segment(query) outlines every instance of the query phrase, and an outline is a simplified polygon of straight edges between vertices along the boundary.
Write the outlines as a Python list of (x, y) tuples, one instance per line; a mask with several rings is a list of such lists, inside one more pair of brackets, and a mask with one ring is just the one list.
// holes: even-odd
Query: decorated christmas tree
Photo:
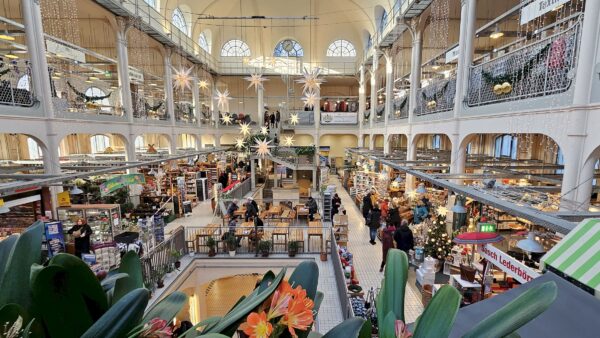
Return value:
[(427, 240), (425, 244), (425, 254), (439, 260), (444, 260), (446, 256), (450, 253), (452, 246), (452, 242), (446, 231), (445, 215), (439, 215), (436, 220), (432, 220), (432, 225), (428, 231), (428, 235)]

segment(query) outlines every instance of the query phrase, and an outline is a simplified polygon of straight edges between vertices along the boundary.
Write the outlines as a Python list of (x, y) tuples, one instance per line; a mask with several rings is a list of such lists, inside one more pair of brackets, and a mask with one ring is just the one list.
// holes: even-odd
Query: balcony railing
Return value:
[(175, 102), (174, 106), (175, 118), (176, 122), (184, 124), (197, 124), (197, 121), (194, 110), (194, 106), (189, 102)]
[(134, 118), (138, 119), (151, 120), (168, 120), (168, 116), (166, 112), (165, 102), (164, 99), (150, 98), (143, 95), (143, 93), (132, 92), (132, 98), (133, 114)]
[(520, 48), (487, 62), (471, 67), (470, 72), (467, 105), (472, 107), (508, 101), (522, 100), (527, 98), (545, 96), (563, 92), (568, 90), (574, 78), (575, 69), (579, 46), (579, 40), (581, 21), (577, 20), (575, 24), (569, 28), (532, 44)]
[[(315, 122), (314, 117), (314, 111), (310, 110), (311, 111), (297, 110), (291, 110), (293, 111), (283, 112), (282, 114), (281, 121), (283, 129), (291, 129), (297, 126), (313, 126)], [(291, 119), (292, 115), (296, 115), (298, 117), (298, 121), (295, 125), (291, 123)]]
[(53, 102), (55, 111), (57, 117), (65, 117), (70, 113), (85, 115), (99, 115), (121, 117), (125, 115), (120, 101), (120, 94), (118, 88), (109, 86), (110, 84), (99, 79), (93, 80), (77, 74), (69, 73), (63, 69), (54, 71), (52, 77)]
[(408, 118), (409, 97), (408, 93), (404, 96), (400, 97), (393, 100), (393, 110), (390, 114), (389, 119), (392, 120), (397, 120), (404, 119)]
[(454, 105), (454, 101), (456, 89), (456, 77), (453, 76), (447, 79), (438, 80), (426, 87), (417, 89), (417, 100), (415, 112), (417, 116), (432, 114), (452, 110)]
[(31, 69), (27, 61), (22, 61), (20, 62), (13, 62), (0, 66), (0, 104), (3, 105), (29, 107), (33, 105), (35, 101), (33, 91), (33, 87), (31, 83)]
[(179, 259), (172, 253), (176, 251), (183, 255), (187, 252), (185, 232), (186, 232), (183, 227), (179, 227), (173, 232), (169, 238), (159, 244), (141, 258), (142, 267), (142, 271), (144, 282), (147, 287), (153, 287), (160, 278), (167, 272), (171, 271), (175, 262)]

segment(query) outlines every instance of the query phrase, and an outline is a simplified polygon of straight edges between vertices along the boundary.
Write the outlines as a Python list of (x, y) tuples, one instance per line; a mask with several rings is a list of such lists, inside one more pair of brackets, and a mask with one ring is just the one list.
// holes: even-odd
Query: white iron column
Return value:
[[(458, 132), (451, 133), (451, 145), (452, 149), (451, 151), (451, 155), (450, 174), (464, 174), (466, 159), (466, 145), (461, 145), (460, 138)], [(464, 180), (456, 179), (452, 181), (456, 184), (462, 184)]]
[(421, 75), (422, 41), (422, 34), (418, 26), (418, 22), (412, 20), (411, 24), (412, 42), (411, 65), (410, 84), (409, 107), (409, 113), (408, 120), (409, 124), (413, 122), (414, 118), (414, 112), (417, 105), (417, 91), (421, 86)]
[[(582, 171), (587, 159), (583, 157), (586, 134), (588, 111), (584, 109), (576, 109), (569, 113), (569, 120), (567, 126), (568, 139), (562, 153), (567, 154), (561, 192), (562, 199), (572, 203), (561, 203), (561, 209), (570, 209), (572, 204), (589, 203), (590, 196), (583, 196), (583, 192), (588, 190), (582, 186), (592, 184), (591, 181), (585, 181), (588, 177)], [(598, 76), (595, 70), (595, 60), (597, 52), (583, 52), (579, 54), (575, 77), (575, 86), (573, 104), (576, 107), (589, 104), (592, 85), (592, 76)], [(586, 1), (585, 6), (585, 16), (582, 29), (580, 51), (596, 51), (600, 21), (600, 1)], [(582, 193), (576, 191), (582, 187)]]
[(172, 73), (171, 56), (173, 51), (169, 48), (165, 49), (164, 63), (165, 73), (164, 84), (167, 113), (171, 121), (171, 125), (175, 125), (175, 121), (174, 96), (172, 80), (173, 78)]
[(389, 155), (390, 151), (390, 142), (391, 136), (386, 134), (383, 135), (384, 139), (383, 150), (384, 157), (386, 155)]
[[(414, 135), (409, 135), (411, 134), (407, 135), (407, 161), (415, 161), (416, 159), (416, 142), (415, 138), (418, 136)], [(405, 189), (406, 192), (411, 191), (415, 189), (415, 179), (413, 175), (406, 174)]]
[(255, 160), (250, 157), (249, 158), (249, 159), (251, 163), (251, 186), (252, 190), (255, 190), (256, 188), (256, 164)]
[[(320, 102), (316, 102), (318, 103), (313, 107), (314, 115), (314, 119), (315, 129), (317, 137), (318, 138), (320, 126), (320, 118), (321, 114), (320, 107)], [(315, 93), (319, 98), (320, 96), (320, 87), (315, 88)], [(318, 141), (314, 143), (317, 145)]]
[(260, 86), (257, 90), (257, 99), (258, 103), (257, 106), (257, 116), (258, 120), (257, 122), (259, 126), (263, 126), (264, 124), (264, 87)]
[(198, 127), (202, 127), (201, 116), (201, 110), (200, 95), (199, 80), (197, 76), (192, 77), (192, 91), (194, 111), (194, 116), (195, 116)]
[(361, 65), (360, 70), (359, 95), (358, 119), (359, 126), (359, 131), (358, 146), (359, 148), (364, 146), (363, 131), (364, 114), (366, 109), (366, 90), (365, 69), (365, 65)]
[(454, 117), (458, 117), (462, 110), (464, 99), (468, 91), (468, 84), (469, 72), (473, 57), (473, 43), (475, 31), (476, 17), (476, 0), (461, 0), (461, 17), (459, 41), (459, 52), (457, 74), (457, 82), (454, 109)]
[(377, 95), (376, 76), (379, 60), (378, 56), (377, 49), (374, 49), (373, 63), (371, 73), (371, 111), (369, 120), (370, 120), (369, 124), (370, 128), (373, 128), (373, 125), (376, 114), (377, 102)]
[[(385, 125), (387, 128), (389, 117), (392, 113), (393, 105), (393, 89), (394, 85), (393, 72), (393, 58), (389, 49), (384, 55), (386, 62), (386, 76), (385, 99), (385, 106), (384, 117)], [(384, 142), (384, 148), (386, 147)]]
[(121, 98), (121, 103), (128, 121), (133, 124), (133, 111), (132, 96), (130, 86), (129, 68), (128, 59), (128, 51), (127, 30), (129, 29), (130, 25), (127, 18), (121, 17), (117, 17), (116, 20), (117, 24), (116, 37), (117, 41), (116, 45), (117, 57), (117, 72)]

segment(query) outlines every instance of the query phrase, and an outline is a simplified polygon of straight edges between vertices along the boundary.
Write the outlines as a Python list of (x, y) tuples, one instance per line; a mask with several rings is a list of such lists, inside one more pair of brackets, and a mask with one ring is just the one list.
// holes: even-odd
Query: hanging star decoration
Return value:
[(208, 82), (205, 80), (200, 80), (199, 83), (199, 87), (202, 89), (207, 89), (208, 87)]
[(236, 138), (235, 141), (236, 141), (236, 145), (235, 145), (238, 150), (242, 150), (244, 147), (245, 146), (244, 139), (240, 138)]
[(438, 206), (438, 208), (436, 210), (437, 215), (442, 216), (446, 216), (448, 212), (448, 209), (444, 206)]
[(303, 73), (303, 78), (295, 81), (298, 83), (303, 84), (303, 91), (304, 93), (317, 90), (321, 87), (319, 86), (325, 81), (319, 77), (320, 73), (321, 73), (321, 69), (317, 67), (310, 71), (304, 68)]
[(302, 100), (304, 103), (305, 107), (307, 107), (311, 108), (319, 104), (320, 100), (320, 97), (315, 92), (311, 91), (308, 92), (304, 94), (306, 95), (302, 98)]
[(272, 57), (267, 60), (267, 61), (272, 68), (275, 68), (277, 64), (277, 59), (274, 57)]
[(412, 190), (405, 193), (407, 194), (409, 199), (413, 199), (416, 198), (417, 194), (418, 193), (414, 190)]
[(233, 99), (228, 95), (230, 94), (228, 89), (226, 89), (222, 92), (220, 92), (217, 88), (215, 98), (217, 101), (219, 109), (223, 111), (228, 111), (229, 105), (229, 100)]
[(293, 136), (285, 136), (284, 139), (283, 145), (284, 143), (284, 145), (289, 147), (293, 146), (294, 140)]
[(189, 67), (191, 68), (185, 69), (182, 68), (178, 69), (173, 68), (173, 69), (175, 73), (173, 76), (173, 81), (174, 81), (173, 85), (180, 90), (183, 91), (187, 88), (187, 89), (191, 90), (191, 83), (192, 79), (190, 75), (193, 69), (193, 67)]
[(299, 122), (299, 118), (297, 113), (294, 113), (290, 115), (290, 124), (295, 125), (297, 125)]
[(379, 179), (381, 180), (385, 180), (387, 176), (387, 173), (385, 172), (380, 172), (379, 175)]
[(232, 119), (230, 115), (228, 114), (224, 114), (222, 118), (221, 117), (223, 124), (228, 125), (230, 125), (232, 123)]
[(263, 87), (263, 83), (264, 81), (268, 81), (268, 79), (263, 77), (262, 74), (254, 73), (256, 74), (252, 74), (248, 77), (243, 78), (250, 83), (248, 87), (248, 89), (249, 89), (254, 86), (255, 90), (262, 89)]
[(268, 128), (266, 126), (262, 126), (261, 129), (260, 133), (263, 135), (267, 135), (268, 133)]
[(270, 148), (273, 147), (269, 144), (273, 141), (261, 140), (257, 139), (255, 140), (256, 144), (253, 148), (256, 148), (257, 155), (258, 155), (264, 158), (266, 156), (271, 154)]
[(395, 189), (399, 189), (400, 187), (400, 183), (397, 181), (393, 181), (391, 184), (391, 188)]
[(240, 133), (246, 136), (250, 135), (251, 131), (250, 125), (247, 123), (241, 123), (240, 126)]

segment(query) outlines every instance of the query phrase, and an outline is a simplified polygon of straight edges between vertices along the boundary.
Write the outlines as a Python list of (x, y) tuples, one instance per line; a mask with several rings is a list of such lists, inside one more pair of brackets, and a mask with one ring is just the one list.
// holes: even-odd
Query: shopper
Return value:
[(276, 127), (279, 128), (280, 118), (281, 120), (281, 114), (279, 110), (277, 110), (276, 113)]
[(380, 268), (380, 272), (384, 272), (383, 271), (386, 261), (388, 250), (394, 247), (394, 236), (396, 229), (395, 225), (390, 224), (386, 224), (386, 227), (382, 231), (382, 251), (383, 249), (382, 256), (382, 262)]
[(227, 211), (227, 215), (231, 221), (234, 217), (235, 212), (239, 209), (238, 203), (240, 202), (236, 199), (234, 199), (228, 207)]
[(318, 209), (317, 203), (315, 199), (311, 196), (310, 196), (305, 206), (307, 209), (308, 207), (309, 215), (309, 219), (310, 221), (314, 221), (314, 214), (317, 213)]
[(264, 125), (268, 127), (269, 126), (270, 116), (270, 115), (268, 111), (265, 111), (264, 116)]
[(377, 235), (377, 230), (378, 230), (380, 226), (381, 212), (377, 203), (373, 205), (373, 208), (370, 213), (370, 221), (368, 224), (370, 232), (370, 242), (373, 246), (374, 245), (376, 244), (375, 239)]
[(246, 205), (245, 220), (247, 223), (250, 219), (258, 216), (258, 209), (256, 204), (251, 197), (248, 197), (247, 200)]
[(370, 224), (369, 219), (371, 211), (373, 208), (373, 204), (371, 198), (371, 192), (368, 192), (363, 198), (362, 212), (365, 219), (365, 223), (366, 225)]
[(332, 211), (331, 215), (332, 217), (331, 221), (333, 222), (333, 216), (337, 214), (338, 214), (340, 206), (341, 206), (341, 199), (338, 195), (337, 192), (332, 199)]
[(227, 173), (223, 172), (222, 172), (218, 178), (218, 181), (221, 185), (221, 189), (223, 189), (227, 187), (228, 185), (228, 177)]
[(386, 222), (391, 224), (398, 228), (400, 227), (401, 223), (401, 218), (399, 210), (399, 205), (396, 201), (392, 201), (391, 204), (391, 208), (389, 209), (388, 216)]
[(384, 198), (382, 202), (380, 203), (381, 215), (382, 220), (386, 221), (389, 213), (389, 200), (388, 198)]
[(400, 227), (395, 231), (394, 236), (394, 240), (396, 241), (396, 245), (397, 249), (404, 251), (409, 256), (409, 251), (413, 249), (414, 245), (414, 238), (412, 232), (408, 226), (408, 220), (403, 220)]
[(429, 213), (427, 208), (422, 201), (418, 201), (414, 211), (413, 223), (415, 224), (419, 224), (428, 217)]
[(274, 128), (275, 126), (275, 114), (271, 114), (270, 116), (270, 120), (271, 128)]
[(92, 234), (92, 230), (85, 219), (79, 218), (77, 222), (72, 228), (68, 230), (68, 234), (73, 235), (75, 244), (75, 255), (82, 258), (82, 254), (86, 254), (90, 253), (90, 238)]
[(279, 143), (279, 141), (276, 133), (274, 136), (274, 145), (276, 145), (276, 147)]

